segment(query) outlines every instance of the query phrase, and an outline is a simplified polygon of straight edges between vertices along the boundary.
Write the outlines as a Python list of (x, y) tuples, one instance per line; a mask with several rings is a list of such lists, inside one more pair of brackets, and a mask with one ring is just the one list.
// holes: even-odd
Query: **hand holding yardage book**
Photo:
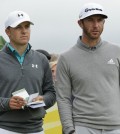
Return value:
[(24, 87), (23, 89), (21, 89), (12, 93), (13, 96), (19, 96), (25, 99), (26, 101), (26, 106), (33, 108), (36, 108), (45, 106), (45, 105), (44, 101), (34, 101), (33, 103), (33, 99), (37, 97), (38, 97), (39, 93), (35, 93), (30, 95), (28, 93), (25, 89)]
[(31, 101), (39, 95), (38, 93), (33, 93), (35, 94), (32, 94), (29, 96), (27, 106), (31, 107), (32, 108), (42, 107), (46, 105), (45, 104), (44, 101), (33, 101), (35, 102)]

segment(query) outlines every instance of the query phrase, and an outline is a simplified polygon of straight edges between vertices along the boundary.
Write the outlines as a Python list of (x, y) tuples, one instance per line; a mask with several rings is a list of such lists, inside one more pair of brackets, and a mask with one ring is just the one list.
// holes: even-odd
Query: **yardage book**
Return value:
[(26, 106), (33, 108), (36, 108), (45, 106), (45, 105), (44, 101), (33, 101), (35, 102), (31, 101), (39, 95), (39, 93), (30, 94), (30, 96), (24, 87), (23, 89), (21, 89), (12, 93), (13, 96), (19, 96), (25, 99), (26, 101)]

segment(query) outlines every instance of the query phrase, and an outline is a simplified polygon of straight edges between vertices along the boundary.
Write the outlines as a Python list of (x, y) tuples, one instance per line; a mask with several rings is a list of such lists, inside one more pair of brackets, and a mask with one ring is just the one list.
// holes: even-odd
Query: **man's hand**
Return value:
[(37, 97), (32, 100), (33, 102), (36, 101), (43, 101), (43, 96), (39, 96)]
[(20, 109), (24, 107), (26, 103), (24, 99), (21, 97), (17, 96), (13, 96), (10, 98), (9, 105), (11, 109)]

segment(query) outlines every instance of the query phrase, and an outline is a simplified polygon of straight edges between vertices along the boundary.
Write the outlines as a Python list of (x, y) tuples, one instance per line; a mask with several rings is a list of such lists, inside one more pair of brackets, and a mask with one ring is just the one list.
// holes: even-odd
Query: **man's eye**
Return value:
[(30, 25), (27, 25), (26, 28), (30, 28)]
[(15, 28), (18, 29), (22, 27), (18, 26)]
[(88, 21), (92, 21), (92, 19), (88, 19)]

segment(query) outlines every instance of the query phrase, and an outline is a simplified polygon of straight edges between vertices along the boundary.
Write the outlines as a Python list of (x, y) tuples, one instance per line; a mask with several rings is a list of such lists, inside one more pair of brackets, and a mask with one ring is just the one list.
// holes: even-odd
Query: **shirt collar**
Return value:
[[(19, 56), (18, 52), (14, 49), (10, 43), (7, 43), (7, 47), (12, 51), (12, 53), (16, 54), (16, 52)], [(31, 48), (30, 44), (28, 43), (27, 47), (24, 53), (23, 54), (23, 55), (27, 53)]]
[(99, 46), (100, 47), (102, 43), (101, 44), (102, 40), (100, 38), (100, 41), (93, 47), (91, 47), (86, 44), (84, 44), (81, 40), (82, 36), (81, 35), (78, 39), (77, 44), (83, 48), (89, 50), (94, 51), (92, 50), (96, 50)]

